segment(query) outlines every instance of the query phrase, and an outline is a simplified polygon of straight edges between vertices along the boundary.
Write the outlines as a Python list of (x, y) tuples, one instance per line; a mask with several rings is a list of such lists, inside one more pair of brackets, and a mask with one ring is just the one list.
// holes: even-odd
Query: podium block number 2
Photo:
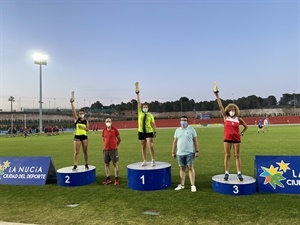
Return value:
[(65, 183), (69, 184), (70, 182), (70, 176), (66, 175), (65, 178)]
[(145, 178), (143, 174), (140, 178), (142, 181), (143, 186), (145, 183)]

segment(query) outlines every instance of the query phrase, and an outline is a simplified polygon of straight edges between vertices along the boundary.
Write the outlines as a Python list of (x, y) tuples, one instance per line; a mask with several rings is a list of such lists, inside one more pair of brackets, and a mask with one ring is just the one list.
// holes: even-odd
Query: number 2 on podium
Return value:
[(142, 181), (143, 186), (145, 183), (145, 178), (143, 174), (140, 178)]
[(65, 178), (65, 183), (70, 183), (70, 176), (66, 175)]

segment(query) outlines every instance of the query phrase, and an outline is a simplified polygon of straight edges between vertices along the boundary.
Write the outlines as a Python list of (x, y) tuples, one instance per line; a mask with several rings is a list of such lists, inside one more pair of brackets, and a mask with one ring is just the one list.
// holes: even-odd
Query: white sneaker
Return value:
[(142, 166), (146, 166), (147, 165), (147, 161), (145, 159), (141, 165)]
[(197, 190), (195, 185), (192, 185), (191, 188), (191, 192), (196, 192)]
[(184, 186), (180, 184), (178, 184), (178, 186), (173, 190), (177, 190), (176, 191), (184, 189)]
[(156, 160), (152, 159), (151, 164), (151, 166), (155, 166), (155, 161)]

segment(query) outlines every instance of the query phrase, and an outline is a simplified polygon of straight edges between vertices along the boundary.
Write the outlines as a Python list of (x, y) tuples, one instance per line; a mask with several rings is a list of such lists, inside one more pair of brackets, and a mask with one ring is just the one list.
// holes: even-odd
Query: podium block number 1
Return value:
[(145, 178), (143, 174), (140, 178), (142, 181), (143, 186), (145, 183)]

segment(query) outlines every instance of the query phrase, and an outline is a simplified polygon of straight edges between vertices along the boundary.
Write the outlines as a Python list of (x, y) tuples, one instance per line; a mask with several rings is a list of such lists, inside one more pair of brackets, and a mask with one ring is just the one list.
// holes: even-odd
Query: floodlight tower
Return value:
[(131, 103), (131, 113), (132, 120), (133, 122), (133, 117), (134, 113), (133, 115), (134, 104), (134, 100), (132, 98)]
[(294, 91), (293, 95), (294, 93), (294, 113), (296, 117), (296, 103), (295, 90)]
[(13, 103), (15, 100), (13, 96), (10, 96), (8, 100), (9, 101), (11, 102), (11, 133), (13, 129)]
[(41, 133), (43, 129), (42, 124), (42, 92), (42, 65), (47, 65), (47, 61), (48, 57), (47, 55), (44, 55), (37, 53), (33, 55), (34, 60), (34, 64), (38, 64), (40, 67), (40, 94), (39, 106), (40, 104), (39, 111), (39, 129)]

